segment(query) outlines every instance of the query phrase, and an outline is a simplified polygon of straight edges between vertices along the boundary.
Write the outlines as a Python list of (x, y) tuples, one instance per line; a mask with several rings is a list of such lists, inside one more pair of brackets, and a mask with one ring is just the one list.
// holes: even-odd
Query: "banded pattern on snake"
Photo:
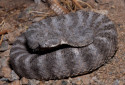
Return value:
[(80, 75), (88, 73), (98, 68), (108, 61), (115, 53), (115, 52), (117, 48), (117, 32), (113, 22), (107, 17), (104, 15), (100, 14), (90, 11), (83, 11), (81, 10), (74, 13), (71, 13), (63, 15), (56, 16), (54, 17), (50, 17), (39, 22), (35, 23), (29, 27), (27, 31), (17, 38), (12, 47), (10, 54), (10, 64), (12, 68), (20, 77), (24, 77), (32, 79), (45, 80), (66, 78)]

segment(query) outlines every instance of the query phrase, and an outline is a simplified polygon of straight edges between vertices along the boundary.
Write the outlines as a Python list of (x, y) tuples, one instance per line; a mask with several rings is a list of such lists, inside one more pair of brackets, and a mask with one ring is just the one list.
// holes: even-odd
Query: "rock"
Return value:
[(113, 85), (119, 85), (120, 81), (119, 80), (115, 80), (113, 83)]
[[(20, 79), (19, 78), (15, 72), (9, 68), (9, 66), (4, 65), (6, 66), (4, 66), (3, 64), (1, 69), (2, 77), (3, 77), (7, 79), (7, 81), (12, 81)], [(6, 65), (8, 63), (7, 61)], [(5, 62), (5, 61), (4, 60), (4, 62)], [(5, 81), (6, 81), (6, 80), (5, 79)]]
[(19, 80), (15, 80), (17, 81), (12, 82), (10, 85), (21, 85)]
[(99, 83), (100, 82), (96, 76), (95, 76), (93, 77), (92, 78), (92, 82), (96, 82)]
[(7, 40), (8, 38), (9, 44), (11, 44), (15, 41), (16, 37), (18, 37), (21, 33), (25, 31), (25, 29), (18, 29), (13, 32), (7, 34), (6, 36)]
[(98, 80), (96, 76), (92, 77), (92, 80), (97, 81)]
[(67, 81), (62, 81), (62, 84), (60, 85), (67, 85)]
[(2, 73), (0, 69), (0, 77), (1, 79), (4, 75), (3, 74), (3, 71)]
[(33, 1), (37, 4), (40, 4), (41, 2), (41, 0), (35, 0)]
[(51, 80), (46, 82), (45, 80), (45, 84), (42, 85), (61, 85), (62, 81), (61, 83), (61, 80), (55, 81), (57, 80)]
[(28, 83), (28, 85), (37, 85), (41, 82), (39, 81), (34, 79), (30, 79)]
[(68, 82), (66, 81), (68, 80), (63, 79), (61, 80), (52, 80), (48, 82), (45, 82), (45, 85), (72, 85)]
[(41, 81), (40, 81), (39, 85), (44, 85), (45, 82)]
[(19, 78), (19, 76), (12, 70), (10, 74), (10, 76), (11, 76), (9, 80), (12, 81), (20, 79)]
[(125, 85), (125, 81), (123, 81), (125, 80), (121, 81), (120, 80), (119, 85)]
[(8, 82), (9, 81), (8, 78), (3, 78), (5, 77), (1, 78), (0, 77), (0, 81), (6, 82), (4, 81)]
[(2, 67), (8, 67), (8, 63), (9, 57), (1, 57), (0, 60), (0, 66), (2, 70)]
[(6, 82), (1, 81), (0, 80), (0, 85), (2, 85)]
[(83, 83), (83, 85), (86, 84), (84, 85), (88, 85), (92, 83), (92, 81), (90, 80), (92, 80), (90, 76), (91, 75), (86, 75), (82, 76), (82, 79), (81, 79)]
[(26, 84), (28, 84), (28, 78), (27, 80), (24, 76), (21, 80), (22, 84), (28, 85)]
[(74, 79), (73, 78), (72, 83), (74, 85), (82, 85), (83, 83), (82, 79), (80, 78), (82, 77), (78, 77)]
[(45, 19), (42, 17), (37, 17), (33, 19), (33, 22), (37, 22), (43, 20), (41, 19)]
[(3, 41), (7, 41), (7, 37), (5, 36), (6, 34), (3, 36)]
[(8, 42), (7, 41), (3, 41), (1, 45), (0, 46), (0, 52), (6, 51), (8, 48)]
[(9, 56), (10, 52), (10, 50), (7, 50), (7, 51), (0, 53), (1, 58), (2, 57)]
[(93, 11), (99, 13), (99, 14), (108, 15), (108, 10), (99, 10), (93, 9)]
[(10, 68), (6, 66), (7, 67), (2, 67), (2, 71), (5, 78), (10, 78), (11, 69)]

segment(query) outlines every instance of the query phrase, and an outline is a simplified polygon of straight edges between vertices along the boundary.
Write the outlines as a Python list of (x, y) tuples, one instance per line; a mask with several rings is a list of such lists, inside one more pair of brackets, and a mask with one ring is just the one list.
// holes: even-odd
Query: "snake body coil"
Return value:
[(10, 55), (10, 63), (13, 69), (19, 76), (34, 79), (42, 80), (59, 79), (76, 76), (84, 74), (92, 71), (98, 68), (104, 64), (106, 62), (114, 55), (117, 48), (117, 32), (113, 23), (113, 22), (104, 15), (89, 11), (78, 11), (75, 13), (71, 13), (54, 17), (52, 17), (45, 19), (30, 26), (28, 30), (20, 36), (17, 39), (14, 43), (11, 50)]

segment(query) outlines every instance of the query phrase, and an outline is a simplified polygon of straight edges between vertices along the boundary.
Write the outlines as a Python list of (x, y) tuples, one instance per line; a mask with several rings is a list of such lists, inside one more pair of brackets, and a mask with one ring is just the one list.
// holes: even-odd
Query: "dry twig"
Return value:
[(90, 9), (93, 9), (92, 6), (85, 2), (80, 0), (77, 0), (77, 1), (87, 5)]
[(83, 8), (78, 2), (77, 0), (73, 0), (73, 1), (82, 11)]
[[(85, 4), (86, 5), (91, 9), (92, 9), (91, 5), (90, 5), (87, 3), (81, 0), (62, 0), (59, 2), (63, 3), (63, 7), (67, 8), (69, 11), (74, 12), (78, 9), (79, 9), (83, 10), (84, 9), (82, 5)], [(80, 3), (81, 3), (81, 4), (80, 5)]]
[(2, 35), (0, 41), (0, 46), (2, 43), (4, 35)]
[(4, 34), (9, 32), (10, 31), (6, 29), (2, 30), (3, 26), (5, 25), (5, 21), (3, 19), (1, 23), (0, 24), (1, 28), (0, 35), (1, 36), (0, 43), (1, 46), (1, 42), (2, 44)]

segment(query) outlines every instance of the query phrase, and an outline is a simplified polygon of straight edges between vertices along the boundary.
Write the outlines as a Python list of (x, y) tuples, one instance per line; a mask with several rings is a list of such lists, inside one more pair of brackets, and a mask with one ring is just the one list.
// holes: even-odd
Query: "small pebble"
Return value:
[(17, 81), (12, 82), (10, 85), (21, 85), (19, 80), (15, 80)]
[(15, 42), (16, 37), (18, 37), (23, 31), (24, 33), (24, 29), (18, 29), (13, 32), (7, 34), (6, 36), (9, 42), (9, 44), (13, 44), (14, 40)]
[(92, 78), (91, 79), (90, 75), (85, 75), (81, 77), (83, 78), (81, 79), (83, 83), (83, 84), (88, 85), (93, 82), (91, 82)]
[(67, 85), (67, 81), (62, 81), (62, 85)]
[(28, 78), (27, 80), (24, 76), (21, 80), (22, 84), (28, 85), (26, 84), (28, 84)]
[(6, 82), (4, 82), (0, 80), (0, 85), (2, 85)]
[(6, 51), (8, 48), (8, 42), (7, 41), (3, 41), (1, 45), (0, 46), (0, 52)]
[(80, 85), (83, 84), (83, 80), (82, 82), (81, 77), (76, 77), (78, 78), (73, 79), (72, 84), (76, 85)]
[(35, 0), (33, 1), (37, 4), (40, 4), (41, 2), (41, 0)]
[(113, 85), (119, 85), (120, 81), (119, 83), (119, 80), (115, 80), (113, 83)]
[(37, 85), (41, 82), (39, 81), (34, 79), (30, 79), (28, 83), (28, 85)]
[(10, 68), (6, 66), (7, 67), (2, 67), (2, 71), (4, 75), (5, 78), (10, 78), (11, 69)]
[(108, 13), (108, 10), (95, 10), (94, 8), (94, 12), (100, 13), (98, 14), (108, 15), (109, 11)]
[(5, 51), (0, 53), (0, 57), (2, 57), (9, 56), (10, 52), (10, 49)]
[(44, 85), (45, 82), (44, 81), (40, 81), (39, 85)]
[[(0, 69), (0, 78), (2, 78), (4, 76)], [(1, 69), (1, 68), (0, 68)]]
[(11, 78), (10, 76), (10, 81), (18, 80), (19, 78), (19, 76), (12, 70), (10, 74)]
[(33, 22), (37, 22), (42, 20), (44, 18), (40, 17), (37, 17), (33, 19)]

